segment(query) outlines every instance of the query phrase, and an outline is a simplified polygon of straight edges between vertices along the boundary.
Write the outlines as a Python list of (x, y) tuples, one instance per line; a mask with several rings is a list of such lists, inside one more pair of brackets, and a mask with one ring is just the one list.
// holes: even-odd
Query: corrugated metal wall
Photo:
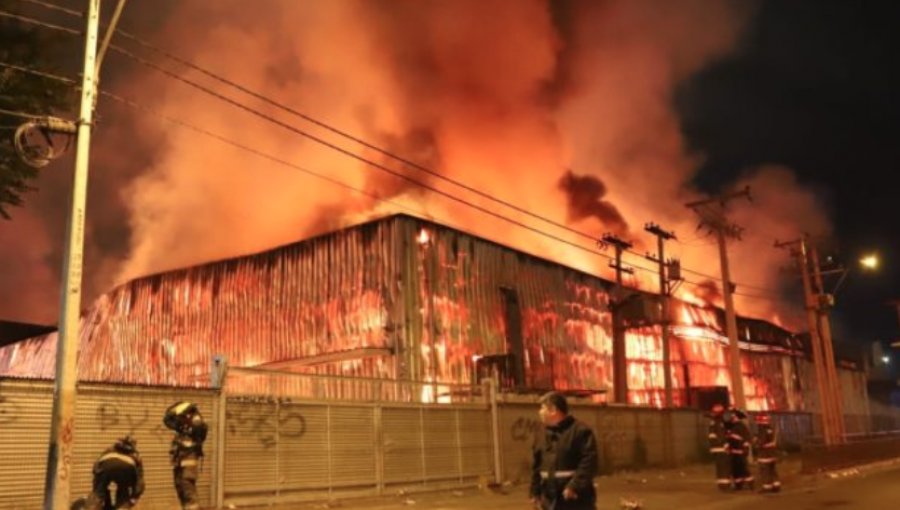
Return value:
[[(409, 372), (417, 379), (463, 383), (470, 380), (473, 369), (473, 357), (508, 353), (502, 294), (503, 287), (516, 292), (521, 311), (526, 370), (529, 385), (562, 389), (595, 389), (611, 387), (611, 317), (608, 306), (608, 283), (575, 271), (445, 227), (401, 215), (390, 220), (397, 230), (396, 237), (404, 249), (404, 277), (407, 301), (403, 313)], [(428, 243), (416, 242), (425, 230)]]
[[(130, 433), (138, 442), (138, 448), (144, 459), (146, 488), (140, 507), (150, 510), (170, 510), (178, 505), (167, 452), (173, 435), (161, 424), (165, 409), (177, 400), (190, 400), (196, 402), (211, 425), (210, 435), (205, 446), (205, 467), (198, 483), (198, 491), (202, 505), (212, 504), (212, 474), (216, 459), (215, 400), (212, 393), (169, 388), (81, 385), (79, 389), (75, 423), (74, 450), (71, 472), (73, 498), (87, 495), (92, 481), (91, 469), (96, 458), (118, 438)], [(52, 406), (52, 384), (45, 381), (22, 381), (3, 379), (0, 383), (0, 509), (38, 509), (42, 503), (50, 417)]]
[[(271, 362), (299, 359), (362, 348), (391, 346), (389, 313), (401, 290), (397, 287), (398, 270), (390, 223), (377, 222), (257, 254), (137, 279), (99, 297), (83, 323), (78, 373), (81, 380), (146, 384), (207, 385), (212, 357), (222, 354), (235, 366), (250, 366)], [(46, 340), (19, 344), (0, 350), (0, 375), (53, 378), (55, 333)], [(323, 372), (355, 376), (392, 377), (395, 369), (389, 358), (322, 365)]]
[[(510, 294), (515, 296), (521, 323), (526, 387), (560, 389), (612, 389), (610, 282), (431, 222), (401, 214), (262, 253), (142, 278), (125, 284), (100, 298), (83, 320), (80, 365), (81, 380), (207, 386), (212, 357), (222, 353), (233, 367), (306, 360), (323, 355), (369, 350), (367, 355), (297, 368), (318, 373), (465, 384), (472, 380), (475, 357), (512, 352), (507, 337), (514, 330), (505, 311)], [(784, 347), (770, 337), (788, 333), (769, 325), (741, 321), (741, 337), (773, 352), (744, 351), (744, 380), (750, 409), (799, 409), (814, 386), (813, 372), (805, 369), (786, 376)], [(672, 338), (673, 380), (677, 403), (683, 401), (684, 386), (720, 384), (727, 372), (722, 339), (717, 310), (676, 302), (672, 309), (681, 328)], [(630, 402), (662, 405), (661, 340), (658, 326), (628, 333)], [(0, 349), (0, 374), (30, 377), (53, 377), (56, 334)], [(355, 391), (343, 382), (338, 388), (309, 388), (308, 397), (327, 398)], [(789, 378), (797, 374), (805, 390), (797, 391)], [(863, 397), (857, 384), (855, 390), (851, 405)], [(435, 399), (423, 391), (414, 399)], [(419, 242), (424, 229), (428, 242)]]

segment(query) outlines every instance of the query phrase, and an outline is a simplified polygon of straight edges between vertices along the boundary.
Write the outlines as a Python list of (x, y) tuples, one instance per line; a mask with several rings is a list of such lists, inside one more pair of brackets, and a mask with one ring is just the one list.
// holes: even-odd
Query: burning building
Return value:
[[(512, 391), (554, 389), (586, 392), (603, 401), (613, 384), (611, 299), (615, 283), (439, 224), (406, 215), (394, 215), (268, 251), (135, 279), (101, 296), (83, 317), (78, 367), (80, 380), (159, 385), (207, 385), (212, 358), (223, 355), (232, 366), (268, 368), (319, 374), (447, 384), (473, 384), (490, 367)], [(633, 305), (622, 309), (626, 338), (628, 398), (632, 404), (663, 405), (662, 327), (669, 327), (674, 403), (690, 406), (698, 389), (730, 386), (728, 341), (724, 334), (724, 316), (720, 310), (673, 299), (667, 318), (661, 316), (656, 295), (634, 290)], [(813, 410), (817, 407), (807, 345), (803, 338), (765, 321), (740, 318), (738, 322), (745, 392), (750, 409)], [(52, 333), (0, 348), (0, 375), (45, 378), (53, 377), (57, 335)], [(859, 402), (864, 381), (855, 371), (841, 370), (848, 405)]]

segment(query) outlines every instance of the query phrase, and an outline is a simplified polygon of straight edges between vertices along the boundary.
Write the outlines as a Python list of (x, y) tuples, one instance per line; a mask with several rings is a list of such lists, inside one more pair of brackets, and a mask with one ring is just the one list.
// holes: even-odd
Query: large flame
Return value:
[[(135, 4), (128, 15), (162, 20), (152, 39), (164, 46), (177, 40), (178, 52), (222, 75), (496, 197), (597, 237), (609, 231), (631, 239), (640, 254), (656, 245), (638, 226), (652, 220), (677, 233), (681, 241), (669, 243), (669, 254), (706, 276), (685, 274), (696, 283), (718, 276), (718, 248), (695, 229), (698, 219), (681, 204), (699, 196), (690, 184), (700, 156), (687, 151), (672, 104), (672, 91), (683, 79), (732, 50), (748, 15), (727, 1), (646, 2), (636, 1), (459, 0), (452, 2), (268, 1), (263, 9), (247, 9), (245, 1), (180, 2), (165, 6)], [(385, 174), (141, 67), (128, 67), (123, 76), (107, 85), (142, 102), (203, 127), (392, 201), (388, 205), (148, 117), (133, 118), (101, 102), (101, 110), (118, 134), (99, 132), (94, 149), (102, 166), (95, 175), (106, 196), (121, 199), (123, 212), (101, 201), (89, 207), (90, 228), (96, 231), (89, 265), (91, 294), (135, 276), (262, 249), (380, 214), (406, 209), (570, 266), (612, 278), (609, 260), (595, 254), (595, 243), (403, 166), (231, 90), (227, 95), (462, 198), (585, 247), (580, 249), (520, 228)], [(749, 172), (745, 181), (754, 185), (756, 205), (739, 205), (731, 213), (745, 226), (766, 225), (729, 246), (734, 281), (777, 290), (777, 270), (784, 256), (771, 248), (771, 237), (828, 229), (821, 209), (784, 168)], [(746, 314), (770, 317), (784, 304), (770, 291), (761, 299), (739, 285), (738, 308)], [(625, 254), (625, 265), (639, 268), (625, 283), (656, 290), (655, 266), (640, 255)], [(4, 285), (3, 304), (10, 315), (25, 310), (20, 285)], [(24, 242), (29, 261), (49, 259)], [(43, 300), (41, 316), (52, 317), (53, 301)], [(693, 283), (685, 283), (682, 297), (697, 293)], [(63, 201), (47, 201), (43, 207), (56, 210)], [(14, 227), (26, 233), (25, 220)]]

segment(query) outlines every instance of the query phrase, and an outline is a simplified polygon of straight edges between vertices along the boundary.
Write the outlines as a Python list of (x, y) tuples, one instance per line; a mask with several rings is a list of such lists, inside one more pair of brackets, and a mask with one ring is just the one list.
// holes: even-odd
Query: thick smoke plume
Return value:
[[(495, 197), (581, 231), (595, 233), (611, 230), (651, 247), (644, 233), (627, 227), (652, 221), (680, 235), (668, 252), (704, 276), (685, 273), (693, 281), (718, 280), (718, 249), (695, 231), (697, 219), (682, 203), (701, 196), (689, 186), (701, 155), (688, 152), (672, 104), (672, 92), (681, 81), (732, 50), (750, 14), (737, 3), (724, 0), (643, 1), (458, 0), (451, 2), (332, 0), (325, 2), (269, 1), (258, 7), (236, 0), (212, 2), (155, 2), (130, 5), (125, 27), (246, 86)], [(89, 207), (89, 232), (93, 241), (86, 274), (91, 275), (88, 298), (128, 278), (267, 248), (376, 215), (399, 211), (413, 212), (609, 278), (608, 260), (597, 255), (593, 243), (413, 169), (175, 65), (173, 69), (242, 102), (408, 176), (585, 246), (585, 251), (527, 232), (386, 174), (126, 60), (113, 56), (107, 65), (116, 78), (103, 84), (151, 107), (362, 190), (354, 192), (201, 135), (101, 101), (100, 111), (116, 130), (97, 131), (93, 188), (106, 192)], [(56, 300), (48, 300), (59, 252), (59, 203), (42, 199), (1, 234), (6, 241), (26, 234), (39, 242), (21, 253), (5, 250), (29, 274), (3, 285), (0, 309), (33, 317), (53, 317)], [(828, 227), (820, 207), (783, 169), (748, 170), (747, 178), (760, 202), (733, 208), (734, 219), (748, 225), (764, 225), (771, 235)], [(730, 246), (734, 280), (777, 291), (778, 269), (785, 255), (749, 237)], [(741, 312), (770, 318), (785, 307), (774, 293), (767, 299), (737, 297)], [(634, 283), (655, 290), (653, 265), (639, 256), (628, 255), (625, 264), (642, 267)], [(30, 303), (26, 314), (15, 302)]]

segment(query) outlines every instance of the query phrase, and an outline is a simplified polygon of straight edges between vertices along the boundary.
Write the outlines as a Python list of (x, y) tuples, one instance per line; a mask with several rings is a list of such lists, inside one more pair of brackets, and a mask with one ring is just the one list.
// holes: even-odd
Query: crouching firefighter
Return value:
[(779, 492), (781, 488), (781, 484), (776, 469), (777, 456), (775, 432), (771, 424), (771, 417), (767, 414), (763, 413), (756, 416), (755, 421), (758, 428), (753, 440), (754, 454), (759, 467), (759, 475), (762, 492)]
[(543, 430), (535, 439), (533, 454), (533, 468), (531, 488), (532, 503), (544, 510), (596, 510), (596, 495), (593, 481), (597, 471), (597, 445), (594, 434), (590, 427), (568, 414), (568, 405), (566, 399), (560, 394), (552, 392), (541, 397), (539, 414), (544, 425)]
[(730, 490), (733, 482), (731, 460), (728, 450), (728, 440), (726, 426), (724, 419), (724, 414), (725, 410), (723, 404), (716, 404), (711, 408), (708, 430), (709, 451), (714, 459), (716, 483), (719, 489), (725, 491)]
[(182, 509), (187, 510), (195, 510), (199, 509), (196, 486), (203, 452), (203, 443), (206, 438), (208, 429), (196, 405), (190, 402), (183, 401), (174, 404), (167, 409), (163, 421), (165, 425), (176, 433), (170, 448), (170, 459), (173, 467), (174, 483)]
[(72, 505), (72, 509), (97, 510), (106, 510), (125, 509), (134, 507), (142, 495), (144, 490), (143, 467), (141, 459), (136, 447), (136, 441), (129, 436), (116, 441), (113, 446), (105, 450), (96, 461), (93, 467), (93, 478), (92, 491), (86, 499), (79, 499)]
[(731, 461), (732, 474), (734, 482), (734, 488), (740, 490), (746, 486), (752, 490), (754, 483), (754, 479), (749, 470), (748, 459), (750, 453), (751, 439), (749, 429), (745, 421), (746, 415), (743, 411), (732, 407), (725, 414), (728, 443), (728, 451)]

